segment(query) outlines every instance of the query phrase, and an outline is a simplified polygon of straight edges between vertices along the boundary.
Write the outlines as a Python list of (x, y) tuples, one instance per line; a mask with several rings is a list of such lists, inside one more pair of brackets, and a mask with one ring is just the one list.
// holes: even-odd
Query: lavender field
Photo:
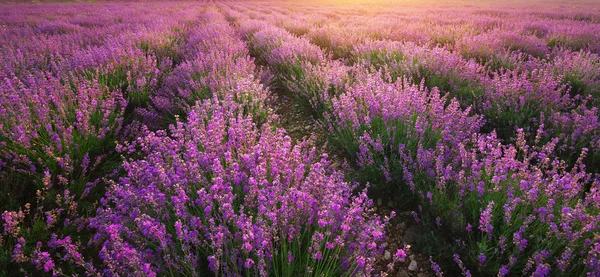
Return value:
[(201, 2), (0, 3), (0, 276), (379, 276), (402, 277), (453, 276), (600, 276), (600, 4), (593, 1), (482, 2), (462, 0), (330, 1), (207, 1)]

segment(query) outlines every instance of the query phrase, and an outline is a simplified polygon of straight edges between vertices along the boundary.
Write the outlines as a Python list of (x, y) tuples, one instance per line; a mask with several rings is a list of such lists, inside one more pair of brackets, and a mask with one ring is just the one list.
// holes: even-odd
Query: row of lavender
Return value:
[(230, 276), (373, 275), (375, 258), (381, 254), (386, 221), (375, 216), (365, 192), (353, 195), (356, 185), (345, 182), (343, 176), (331, 167), (326, 155), (319, 155), (310, 143), (302, 142), (294, 146), (265, 106), (268, 91), (254, 77), (257, 71), (245, 45), (219, 11), (208, 5), (159, 3), (143, 7), (121, 3), (75, 7), (67, 5), (12, 7), (2, 17), (2, 65), (0, 104), (0, 178), (3, 208), (0, 241), (1, 275), (45, 275), (129, 276), (184, 275), (195, 276), (213, 274)]
[[(582, 150), (587, 148), (591, 152), (584, 161), (593, 172), (598, 168), (600, 132), (598, 120), (598, 100), (597, 93), (600, 80), (600, 56), (586, 51), (573, 51), (562, 49), (554, 49), (550, 55), (544, 58), (540, 58), (504, 49), (514, 62), (508, 67), (495, 70), (472, 59), (468, 60), (448, 47), (432, 46), (420, 46), (410, 42), (405, 43), (387, 40), (373, 40), (371, 37), (375, 29), (370, 32), (359, 32), (350, 26), (338, 27), (334, 31), (322, 33), (317, 26), (304, 36), (317, 45), (331, 51), (335, 57), (335, 52), (346, 48), (348, 53), (341, 61), (346, 64), (366, 67), (372, 72), (380, 71), (391, 81), (405, 77), (418, 84), (422, 81), (429, 88), (437, 87), (444, 93), (449, 92), (451, 97), (457, 98), (463, 108), (471, 107), (478, 113), (484, 116), (484, 131), (495, 129), (501, 139), (508, 141), (515, 141), (518, 128), (523, 128), (532, 140), (537, 135), (541, 141), (538, 145), (546, 143), (553, 139), (559, 139), (556, 155), (573, 165)], [(280, 21), (277, 15), (270, 17), (262, 15), (263, 19), (282, 26), (289, 26), (289, 21)], [(318, 16), (302, 17), (309, 22), (322, 18)], [(358, 17), (350, 21), (362, 22), (364, 18)], [(265, 10), (262, 14), (271, 14)], [(285, 27), (292, 32), (293, 28)]]
[[(365, 32), (344, 24), (335, 25), (335, 17), (328, 22), (318, 15), (299, 17), (317, 25), (304, 36), (319, 46), (331, 51), (335, 58), (337, 52), (344, 52), (342, 61), (347, 64), (361, 65), (373, 72), (382, 71), (390, 81), (394, 81), (398, 78), (409, 77), (415, 83), (422, 81), (429, 88), (437, 87), (445, 93), (449, 92), (451, 97), (457, 98), (463, 108), (471, 107), (478, 113), (484, 116), (485, 124), (483, 130), (488, 131), (495, 129), (500, 138), (506, 141), (515, 141), (518, 128), (523, 128), (532, 142), (541, 145), (558, 138), (556, 155), (573, 165), (583, 149), (591, 150), (584, 162), (594, 173), (600, 165), (599, 149), (600, 133), (597, 108), (600, 77), (600, 56), (584, 50), (574, 51), (554, 47), (543, 59), (518, 51), (511, 51), (511, 47), (492, 50), (496, 53), (505, 53), (510, 62), (498, 70), (488, 64), (481, 64), (475, 59), (465, 59), (460, 52), (450, 47), (416, 45), (404, 36), (404, 43), (383, 39), (373, 39), (385, 26), (374, 27)], [(267, 20), (294, 32), (293, 20), (282, 21), (277, 13), (286, 13), (275, 9), (274, 16), (261, 16)], [(362, 22), (368, 19), (363, 16), (355, 16), (348, 22)], [(596, 25), (590, 21), (588, 28), (593, 29)], [(328, 26), (329, 31), (324, 31), (320, 25)], [(420, 7), (427, 12), (437, 11)], [(506, 10), (511, 15), (518, 12)], [(382, 16), (375, 10), (375, 16)], [(535, 140), (536, 134), (541, 141)]]
[[(597, 170), (596, 159), (587, 159), (590, 149), (595, 157), (598, 153), (598, 114), (594, 99), (586, 101), (582, 96), (568, 94), (572, 84), (564, 84), (562, 80), (573, 76), (593, 87), (598, 77), (586, 78), (587, 74), (595, 74), (585, 66), (596, 65), (597, 55), (592, 53), (557, 50), (556, 55), (543, 59), (527, 58), (517, 69), (492, 71), (473, 60), (466, 60), (454, 52), (440, 47), (429, 48), (413, 44), (388, 41), (370, 41), (352, 48), (347, 58), (352, 64), (336, 60), (336, 50), (348, 45), (322, 44), (311, 38), (312, 28), (306, 37), (298, 37), (274, 25), (273, 12), (258, 12), (263, 20), (252, 19), (254, 12), (234, 7), (228, 10), (227, 15), (240, 26), (241, 32), (249, 42), (251, 53), (275, 72), (276, 85), (293, 92), (303, 101), (308, 102), (334, 141), (354, 159), (364, 178), (382, 186), (398, 185), (420, 198), (419, 209), (413, 213), (415, 219), (448, 235), (450, 241), (458, 244), (452, 258), (463, 275), (479, 274), (504, 276), (510, 274), (545, 276), (552, 274), (600, 275), (598, 229), (598, 183), (586, 170)], [(499, 140), (494, 132), (489, 133), (482, 129), (489, 120), (493, 129), (500, 123), (507, 123), (514, 129), (513, 142)], [(543, 124), (531, 133), (521, 128), (534, 118), (542, 120), (544, 112), (551, 115), (549, 133)], [(483, 91), (466, 100), (458, 89), (472, 89), (482, 87)], [(340, 29), (320, 37), (330, 38), (340, 34), (353, 35), (353, 30)], [(443, 97), (437, 86), (449, 89), (452, 94)], [(312, 41), (333, 52), (333, 56), (313, 45)], [(535, 64), (527, 70), (525, 66), (529, 61)], [(434, 271), (441, 275), (440, 267), (434, 266)], [(480, 115), (471, 113), (471, 104)]]
[(30, 274), (36, 268), (43, 272), (68, 274), (76, 270), (70, 263), (95, 272), (94, 266), (84, 261), (91, 258), (84, 249), (90, 238), (89, 223), (105, 190), (105, 178), (119, 173), (120, 159), (115, 150), (116, 145), (135, 136), (135, 109), (148, 105), (151, 92), (159, 88), (163, 78), (179, 61), (176, 51), (180, 30), (198, 14), (198, 7), (176, 5), (146, 7), (111, 5), (94, 6), (44, 5), (7, 7), (2, 13), (1, 52), (0, 137), (0, 173), (3, 230), (0, 241), (2, 245), (0, 259), (3, 274), (14, 275)]
[[(269, 20), (299, 36), (306, 35), (313, 40), (320, 40), (336, 57), (346, 57), (352, 50), (352, 44), (359, 44), (366, 38), (413, 42), (418, 45), (431, 47), (440, 46), (458, 52), (466, 58), (475, 58), (484, 62), (495, 62), (505, 65), (510, 64), (512, 51), (544, 58), (554, 47), (565, 48), (576, 51), (581, 50), (589, 50), (596, 54), (599, 50), (597, 29), (600, 19), (595, 11), (598, 6), (574, 5), (551, 3), (542, 6), (534, 2), (530, 5), (499, 5), (488, 7), (466, 6), (461, 7), (457, 4), (430, 3), (426, 6), (421, 3), (399, 5), (392, 3), (379, 3), (371, 5), (354, 5), (324, 4), (318, 7), (311, 3), (300, 3), (281, 5), (248, 4), (243, 7), (248, 9), (247, 15), (252, 19)], [(240, 6), (233, 8), (240, 10)], [(343, 47), (336, 46), (342, 43)]]
[[(485, 117), (485, 131), (495, 129), (501, 139), (508, 140), (515, 138), (517, 128), (522, 128), (530, 134), (542, 133), (545, 142), (555, 137), (560, 139), (559, 156), (572, 163), (577, 160), (578, 154), (572, 154), (588, 147), (591, 152), (585, 163), (597, 169), (600, 159), (598, 155), (600, 135), (597, 106), (599, 99), (597, 94), (600, 89), (600, 56), (585, 50), (575, 51), (562, 48), (546, 48), (545, 54), (539, 57), (523, 51), (515, 51), (513, 46), (483, 47), (503, 60), (500, 68), (462, 54), (461, 50), (454, 49), (445, 45), (420, 45), (408, 36), (398, 38), (377, 33), (389, 30), (384, 26), (362, 24), (370, 18), (361, 14), (348, 16), (342, 23), (337, 19), (324, 19), (322, 14), (299, 16), (298, 20), (282, 20), (275, 10), (270, 17), (263, 14), (262, 18), (296, 34), (294, 22), (305, 22), (315, 28), (309, 28), (304, 36), (313, 43), (332, 53), (334, 58), (341, 56), (344, 63), (370, 67), (371, 71), (383, 71), (391, 81), (407, 76), (417, 83), (423, 80), (428, 88), (436, 87), (458, 99), (463, 108), (470, 106)], [(419, 12), (425, 14), (431, 12), (443, 18), (453, 14), (422, 8)], [(513, 17), (522, 14), (507, 9), (510, 20), (505, 21), (517, 24)], [(387, 13), (374, 9), (369, 15), (374, 14), (376, 18), (387, 15)], [(594, 30), (599, 25), (587, 22), (586, 29)], [(361, 22), (360, 30), (350, 22)], [(471, 33), (460, 33), (466, 38), (472, 37)], [(465, 8), (462, 12), (478, 13)], [(487, 29), (483, 28), (478, 31), (489, 33)], [(542, 22), (553, 27), (553, 22)], [(492, 33), (488, 36), (498, 40)], [(569, 21), (573, 24), (581, 24), (574, 21)], [(524, 36), (517, 39), (524, 40)]]
[(283, 130), (276, 128), (264, 106), (266, 92), (253, 76), (255, 68), (242, 41), (238, 39), (224, 17), (213, 9), (204, 14), (203, 20), (206, 24), (192, 31), (186, 48), (192, 56), (173, 71), (157, 101), (176, 100), (173, 105), (159, 106), (170, 114), (173, 109), (185, 112), (185, 118), (170, 126), (168, 131), (151, 132), (122, 147), (129, 155), (137, 153), (145, 158), (129, 159), (123, 164), (126, 175), (110, 186), (96, 217), (91, 220), (91, 226), (99, 231), (94, 238), (103, 241), (101, 255), (109, 273), (117, 275), (130, 271), (143, 276), (156, 274), (197, 276), (209, 269), (219, 275), (232, 276), (294, 276), (308, 274), (321, 276), (371, 274), (375, 258), (382, 250), (379, 243), (384, 237), (384, 222), (370, 214), (371, 202), (364, 193), (352, 197), (353, 186), (343, 181), (343, 176), (331, 168), (325, 156), (315, 156), (315, 148), (304, 142), (294, 146)]

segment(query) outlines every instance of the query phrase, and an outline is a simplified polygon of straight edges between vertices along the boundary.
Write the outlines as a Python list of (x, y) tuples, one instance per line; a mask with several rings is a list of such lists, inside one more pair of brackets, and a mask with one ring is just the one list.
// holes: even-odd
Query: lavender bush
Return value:
[(51, 179), (63, 188), (68, 188), (79, 194), (83, 192), (90, 175), (112, 149), (122, 127), (124, 110), (127, 103), (121, 94), (108, 91), (106, 87), (83, 80), (73, 80), (67, 85), (60, 80), (49, 75), (32, 76), (26, 80), (21, 80), (16, 77), (3, 76), (2, 90), (4, 94), (0, 96), (1, 118), (0, 124), (2, 149), (0, 152), (2, 164), (3, 194), (5, 201), (11, 201), (17, 198), (32, 202), (36, 190), (49, 190), (53, 184), (49, 183)]
[(215, 96), (220, 98), (235, 95), (235, 100), (243, 104), (256, 116), (264, 119), (265, 115), (261, 114), (267, 93), (254, 77), (256, 70), (253, 60), (249, 56), (244, 44), (236, 35), (233, 30), (226, 22), (223, 16), (213, 11), (204, 14), (211, 22), (191, 30), (185, 56), (189, 58), (175, 68), (164, 81), (161, 89), (155, 92), (152, 98), (153, 105), (151, 109), (145, 112), (146, 121), (151, 125), (155, 125), (162, 117), (176, 115), (184, 116), (187, 112), (198, 100), (209, 99)]
[(331, 169), (325, 155), (319, 158), (306, 142), (292, 147), (290, 138), (282, 131), (264, 125), (259, 129), (252, 121), (251, 117), (243, 115), (243, 107), (230, 99), (223, 102), (207, 101), (193, 108), (187, 118), (187, 123), (179, 123), (171, 128), (169, 137), (165, 131), (150, 133), (130, 144), (120, 147), (125, 154), (138, 150), (145, 158), (125, 161), (124, 167), (127, 174), (109, 187), (101, 209), (90, 224), (98, 230), (94, 240), (101, 245), (100, 256), (106, 266), (105, 274), (112, 275), (127, 269), (130, 275), (176, 274), (197, 275), (209, 269), (217, 274), (253, 276), (258, 275), (294, 276), (307, 274), (318, 276), (368, 274), (373, 272), (374, 256), (382, 251), (379, 243), (384, 237), (384, 223), (376, 218), (364, 218), (365, 213), (370, 213), (371, 202), (364, 192), (352, 197), (352, 185), (344, 182), (341, 174)]

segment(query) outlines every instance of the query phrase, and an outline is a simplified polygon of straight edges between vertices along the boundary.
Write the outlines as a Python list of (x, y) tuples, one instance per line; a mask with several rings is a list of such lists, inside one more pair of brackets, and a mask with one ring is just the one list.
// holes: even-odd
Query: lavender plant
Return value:
[(248, 51), (221, 14), (211, 11), (202, 14), (207, 18), (208, 23), (190, 31), (190, 37), (186, 48), (185, 55), (188, 59), (175, 68), (165, 80), (161, 89), (152, 96), (153, 107), (144, 112), (147, 124), (155, 126), (167, 116), (167, 122), (172, 119), (173, 115), (185, 116), (188, 110), (199, 100), (215, 97), (221, 98), (235, 95), (235, 100), (247, 107), (248, 112), (254, 115), (257, 120), (264, 120), (266, 116), (263, 106), (268, 93), (254, 77), (256, 70), (253, 60), (248, 56)]
[[(74, 80), (66, 84), (61, 80), (49, 75), (32, 76), (26, 80), (21, 80), (16, 77), (3, 76), (2, 89), (4, 93), (0, 97), (1, 114), (0, 135), (3, 186), (5, 200), (24, 199), (33, 202), (36, 190), (47, 190), (52, 185), (42, 181), (43, 178), (54, 178), (62, 188), (68, 188), (77, 193), (83, 192), (90, 175), (106, 156), (111, 151), (122, 127), (124, 110), (127, 103), (120, 93), (111, 92), (97, 83), (91, 83), (85, 80)], [(76, 187), (70, 187), (75, 180)]]
[(109, 187), (101, 209), (91, 223), (98, 231), (94, 241), (102, 248), (100, 255), (106, 267), (105, 274), (116, 274), (126, 269), (132, 276), (152, 274), (177, 275), (197, 275), (209, 269), (216, 274), (254, 276), (341, 275), (372, 274), (375, 258), (382, 250), (380, 243), (385, 235), (383, 221), (370, 215), (372, 203), (363, 192), (356, 196), (352, 195), (353, 186), (343, 181), (343, 176), (331, 168), (326, 156), (318, 157), (312, 147), (305, 142), (292, 147), (290, 138), (281, 130), (273, 130), (268, 124), (258, 128), (249, 116), (244, 115), (242, 106), (231, 99), (222, 102), (215, 99), (198, 104), (190, 112), (186, 123), (180, 122), (170, 129), (169, 136), (165, 131), (151, 132), (132, 143), (120, 146), (122, 153), (142, 151), (144, 158), (126, 161), (124, 165), (127, 174)]
[[(47, 257), (30, 248), (37, 242), (49, 239), (51, 230), (69, 233), (86, 226), (85, 214), (93, 211), (93, 198), (87, 197), (98, 192), (97, 186), (102, 176), (114, 169), (114, 148), (121, 131), (127, 102), (120, 93), (111, 92), (101, 85), (82, 80), (65, 83), (49, 75), (39, 75), (25, 80), (4, 76), (1, 88), (4, 94), (0, 95), (0, 185), (4, 227), (0, 236), (3, 250), (0, 254), (0, 261), (4, 267), (9, 262), (23, 263)], [(49, 261), (35, 266), (49, 272), (54, 268)], [(17, 264), (8, 267), (16, 270)]]
[(462, 110), (456, 101), (449, 101), (436, 89), (429, 91), (422, 86), (412, 85), (406, 79), (387, 84), (378, 74), (369, 74), (357, 79), (345, 92), (332, 100), (331, 112), (325, 115), (328, 129), (334, 140), (349, 154), (356, 157), (358, 166), (367, 173), (374, 174), (370, 179), (398, 183), (401, 179), (410, 180), (412, 173), (406, 172), (408, 166), (406, 159), (414, 160), (439, 148), (448, 150), (446, 154), (437, 158), (450, 161), (456, 156), (451, 149), (478, 131), (483, 124), (480, 116), (470, 114), (470, 110)]
[[(497, 274), (503, 276), (510, 274), (544, 276), (555, 274), (586, 275), (598, 275), (598, 266), (588, 261), (594, 259), (597, 226), (594, 222), (598, 215), (597, 196), (597, 182), (590, 179), (582, 162), (585, 152), (570, 171), (564, 162), (550, 158), (556, 145), (554, 141), (541, 148), (528, 147), (521, 131), (516, 145), (503, 145), (493, 136), (474, 136), (472, 140), (460, 145), (460, 163), (447, 163), (436, 161), (434, 175), (411, 180), (420, 195), (428, 213), (440, 219), (437, 227), (455, 236), (449, 236), (459, 242), (456, 252), (462, 253), (463, 259), (456, 262), (463, 272), (468, 270), (464, 262), (470, 266), (469, 270), (485, 275)], [(428, 168), (430, 164), (423, 164), (422, 170)], [(584, 193), (591, 187), (590, 193)]]

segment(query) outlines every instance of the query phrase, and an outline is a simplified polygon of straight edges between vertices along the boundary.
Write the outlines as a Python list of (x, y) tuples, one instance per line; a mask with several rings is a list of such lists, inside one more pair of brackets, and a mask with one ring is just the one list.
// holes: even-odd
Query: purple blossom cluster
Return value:
[[(387, 83), (379, 75), (368, 75), (357, 80), (340, 95), (333, 99), (330, 113), (325, 115), (329, 132), (337, 138), (340, 144), (350, 146), (345, 149), (351, 154), (356, 154), (358, 166), (382, 169), (387, 181), (394, 179), (390, 171), (399, 166), (405, 171), (415, 158), (432, 166), (435, 162), (454, 158), (448, 146), (457, 144), (478, 132), (482, 124), (481, 116), (471, 116), (469, 110), (463, 111), (458, 103), (452, 99), (448, 105), (446, 97), (441, 96), (437, 88), (430, 91), (421, 85), (414, 85), (405, 80), (399, 80), (393, 83)], [(445, 147), (448, 153), (437, 156), (431, 155), (435, 148), (443, 152)], [(411, 174), (407, 173), (404, 177), (410, 185)], [(446, 146), (437, 142), (444, 142)]]
[[(139, 151), (145, 158), (125, 161), (124, 169), (128, 173), (110, 186), (96, 217), (90, 223), (98, 232), (93, 239), (102, 246), (101, 256), (107, 267), (105, 274), (112, 275), (124, 269), (141, 274), (151, 274), (174, 270), (194, 275), (206, 270), (205, 266), (218, 273), (228, 275), (257, 275), (282, 274), (288, 267), (298, 263), (296, 274), (304, 274), (306, 270), (329, 275), (339, 270), (322, 266), (331, 262), (352, 275), (357, 273), (370, 274), (373, 270), (374, 257), (382, 251), (380, 244), (385, 235), (383, 222), (375, 218), (365, 218), (372, 204), (364, 192), (352, 197), (352, 186), (344, 181), (340, 173), (332, 170), (325, 156), (316, 156), (314, 148), (305, 143), (293, 146), (289, 137), (281, 130), (272, 131), (270, 126), (264, 125), (259, 129), (243, 111), (244, 107), (230, 99), (222, 102), (217, 100), (201, 102), (191, 110), (185, 123), (180, 122), (169, 131), (151, 132), (128, 145), (122, 145), (122, 151)], [(301, 256), (310, 253), (308, 260)]]

